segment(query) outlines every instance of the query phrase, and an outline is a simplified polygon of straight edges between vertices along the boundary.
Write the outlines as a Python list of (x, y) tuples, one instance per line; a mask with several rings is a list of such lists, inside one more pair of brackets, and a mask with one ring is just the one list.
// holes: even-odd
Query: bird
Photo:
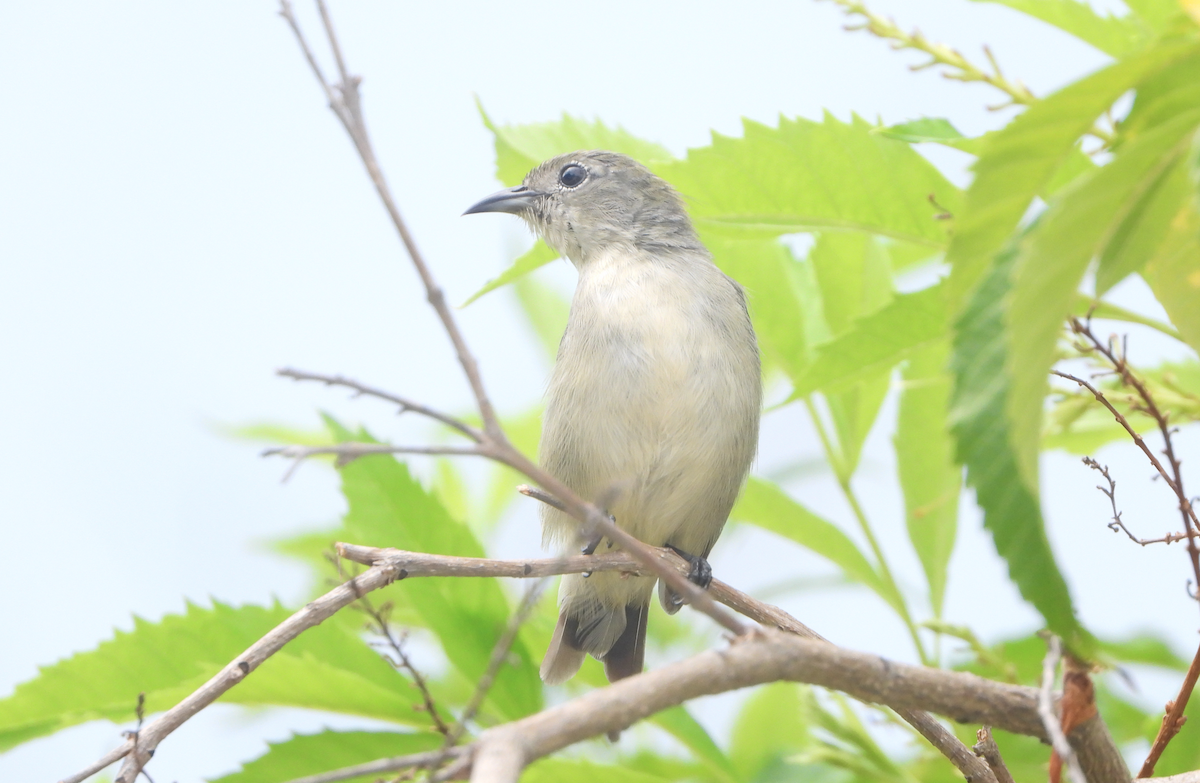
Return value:
[[(673, 549), (692, 564), (688, 578), (706, 589), (712, 577), (707, 558), (723, 528), (755, 458), (762, 403), (760, 356), (744, 290), (718, 268), (701, 242), (678, 193), (644, 165), (625, 155), (601, 149), (558, 155), (533, 168), (520, 185), (483, 198), (464, 213), (502, 212), (520, 216), (547, 244), (577, 268), (578, 279), (546, 395), (539, 459), (542, 468), (582, 498), (599, 504), (617, 526), (648, 545)], [(560, 583), (558, 620), (539, 674), (545, 683), (556, 686), (575, 676), (588, 654), (602, 661), (610, 683), (643, 671), (647, 616), (656, 578), (611, 572), (565, 575)], [(543, 542), (565, 552), (577, 548), (590, 555), (601, 540), (585, 540), (578, 523), (561, 510), (542, 507)], [(658, 588), (661, 605), (671, 615), (684, 601), (664, 581)]]

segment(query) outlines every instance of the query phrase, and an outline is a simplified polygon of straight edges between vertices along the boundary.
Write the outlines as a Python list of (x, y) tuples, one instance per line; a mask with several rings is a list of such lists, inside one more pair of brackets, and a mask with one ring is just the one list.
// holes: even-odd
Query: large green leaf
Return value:
[[(342, 529), (337, 532), (340, 541), (373, 546), (390, 546), (413, 551), (484, 558), (484, 549), (467, 526), (455, 520), (411, 475), (404, 464), (389, 456), (371, 456), (358, 459), (341, 469), (342, 488), (349, 506)], [(386, 591), (390, 599), (414, 609), (440, 640), (449, 660), (468, 681), (476, 682), (484, 675), (493, 647), (506, 626), (509, 607), (496, 579), (423, 578), (400, 582)], [(535, 664), (527, 648), (518, 640), (494, 681), (488, 700), (504, 718), (516, 718), (540, 710), (542, 691)], [(327, 422), (338, 441), (371, 439), (364, 432), (353, 435), (327, 416)]]
[(496, 152), (497, 178), (508, 187), (518, 185), (530, 170), (551, 157), (579, 150), (603, 149), (626, 154), (647, 165), (660, 161), (669, 161), (674, 157), (661, 145), (638, 138), (621, 128), (611, 128), (598, 121), (590, 122), (564, 114), (560, 121), (515, 125), (499, 125), (492, 121), (480, 104), (479, 109), (485, 125), (494, 135)]
[(1194, 41), (1161, 45), (1133, 55), (1067, 87), (1030, 107), (1000, 132), (991, 137), (975, 165), (975, 178), (966, 195), (962, 209), (955, 212), (955, 232), (946, 255), (951, 266), (950, 291), (952, 310), (957, 310), (986, 273), (996, 253), (1002, 248), (1036, 196), (1073, 153), (1076, 141), (1115, 100), (1139, 83), (1200, 49)]
[(746, 120), (741, 139), (714, 134), (711, 146), (690, 150), (686, 160), (653, 167), (687, 197), (693, 218), (701, 227), (741, 236), (766, 236), (825, 229), (868, 232), (935, 247), (945, 246), (949, 227), (933, 218), (941, 210), (930, 203), (929, 196), (954, 213), (961, 197), (958, 190), (907, 144), (872, 132), (872, 126), (857, 117), (847, 124), (827, 115), (823, 122), (781, 119), (777, 129)]
[(1071, 597), (1046, 538), (1036, 491), (1025, 479), (1018, 468), (1012, 428), (1006, 411), (1012, 383), (1003, 370), (1007, 359), (1003, 305), (1012, 288), (1011, 275), (1018, 254), (1014, 248), (1002, 254), (992, 272), (977, 289), (957, 327), (952, 364), (955, 380), (950, 420), (956, 440), (958, 461), (967, 466), (969, 483), (976, 487), (977, 501), (984, 511), (984, 525), (992, 532), (997, 550), (1007, 563), (1010, 577), (1025, 598), (1042, 613), (1050, 627), (1078, 654), (1085, 657), (1092, 648), (1092, 640), (1076, 619)]
[(948, 567), (956, 536), (958, 502), (961, 488), (962, 470), (954, 461), (953, 444), (948, 428), (950, 379), (945, 370), (950, 348), (946, 340), (939, 340), (914, 352), (910, 358), (904, 371), (897, 426), (894, 442), (899, 479), (904, 496), (908, 534), (924, 570), (929, 588), (931, 606), (936, 617), (940, 617), (944, 601)]
[(819, 347), (814, 361), (806, 373), (796, 380), (793, 397), (803, 397), (815, 391), (834, 388), (865, 375), (889, 369), (923, 346), (945, 337), (947, 328), (944, 292), (939, 285), (915, 293), (899, 295), (887, 306), (858, 320), (838, 338)]
[[(214, 779), (211, 783), (284, 783), (295, 779), (385, 758), (407, 755), (435, 749), (441, 745), (442, 738), (434, 733), (412, 734), (374, 731), (326, 731), (310, 735), (295, 735), (284, 741), (270, 744), (266, 753), (251, 761), (244, 763), (239, 771)], [(351, 783), (368, 783), (379, 778), (377, 774), (346, 779)]]
[(1084, 2), (1077, 0), (982, 0), (1007, 6), (1059, 28), (1110, 55), (1119, 57), (1146, 44), (1150, 37), (1150, 30), (1139, 18), (1132, 14), (1122, 17), (1115, 17), (1110, 14), (1101, 15)]
[[(170, 615), (155, 623), (135, 617), (134, 630), (117, 634), (94, 649), (41, 668), (38, 677), (17, 686), (13, 694), (0, 702), (0, 750), (72, 725), (98, 719), (133, 721), (138, 694), (145, 692), (147, 712), (158, 712), (175, 705), (292, 613), (283, 607), (232, 607), (216, 602), (210, 610), (189, 604), (185, 615)], [(337, 624), (326, 623), (304, 632), (222, 697), (222, 701), (250, 705), (282, 705), (342, 712), (427, 727), (429, 718), (412, 710), (413, 698), (408, 682), (352, 632)]]
[(1200, 293), (1200, 212), (1194, 204), (1184, 204), (1172, 220), (1168, 233), (1155, 256), (1146, 266), (1143, 275), (1185, 342), (1196, 352), (1200, 353)]
[(833, 563), (843, 570), (848, 578), (866, 585), (899, 611), (903, 605), (902, 598), (886, 585), (872, 565), (848, 536), (833, 524), (815, 514), (785, 494), (777, 485), (752, 477), (731, 514), (732, 519), (750, 523), (796, 542)]

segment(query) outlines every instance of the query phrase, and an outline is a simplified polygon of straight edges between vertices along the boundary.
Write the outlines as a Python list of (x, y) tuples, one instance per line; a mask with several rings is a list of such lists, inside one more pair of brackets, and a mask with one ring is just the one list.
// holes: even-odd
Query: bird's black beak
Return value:
[(520, 214), (530, 207), (534, 200), (541, 194), (522, 185), (513, 188), (502, 190), (483, 199), (467, 209), (463, 214), (466, 215), (487, 212), (498, 212), (514, 214)]

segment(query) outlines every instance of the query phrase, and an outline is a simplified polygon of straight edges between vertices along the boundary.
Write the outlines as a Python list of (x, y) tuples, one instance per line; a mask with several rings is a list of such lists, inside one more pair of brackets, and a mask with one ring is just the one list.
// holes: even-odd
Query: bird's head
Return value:
[(555, 250), (579, 266), (595, 255), (621, 246), (648, 253), (663, 252), (680, 248), (703, 251), (678, 194), (668, 184), (629, 156), (607, 151), (578, 151), (550, 159), (531, 171), (520, 185), (491, 195), (469, 208), (464, 214), (487, 212), (506, 212), (520, 216)]

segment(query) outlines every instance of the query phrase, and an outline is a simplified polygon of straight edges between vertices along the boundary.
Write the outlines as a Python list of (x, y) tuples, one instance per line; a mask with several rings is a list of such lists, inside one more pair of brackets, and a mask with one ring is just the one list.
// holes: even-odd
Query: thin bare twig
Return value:
[(977, 730), (977, 744), (971, 747), (974, 753), (985, 760), (999, 783), (1015, 783), (1001, 755), (998, 747), (992, 735), (990, 726), (986, 725)]
[(369, 396), (388, 401), (400, 407), (400, 413), (413, 412), (438, 421), (455, 430), (477, 443), (483, 443), (483, 434), (476, 428), (459, 419), (403, 397), (361, 383), (340, 375), (330, 375), (310, 372), (289, 368), (277, 369), (277, 375), (300, 381), (315, 381), (330, 386), (339, 386), (351, 389), (355, 392), (355, 396)]
[(1088, 783), (1074, 750), (1064, 734), (1059, 717), (1055, 712), (1054, 706), (1053, 689), (1058, 665), (1062, 657), (1061, 643), (1057, 636), (1050, 635), (1047, 641), (1048, 650), (1043, 662), (1042, 682), (1039, 691), (1037, 711), (1053, 748), (1065, 765), (1072, 783)]
[[(1169, 533), (1160, 538), (1152, 539), (1139, 538), (1133, 535), (1124, 523), (1122, 517), (1122, 513), (1117, 508), (1115, 501), (1115, 480), (1111, 475), (1107, 466), (1102, 466), (1095, 460), (1090, 457), (1085, 456), (1082, 460), (1084, 464), (1100, 473), (1108, 483), (1108, 487), (1098, 485), (1097, 489), (1109, 498), (1113, 513), (1112, 522), (1108, 523), (1108, 527), (1115, 532), (1123, 532), (1132, 541), (1142, 546), (1160, 543), (1168, 544), (1183, 540), (1189, 537), (1189, 533)], [(1196, 536), (1197, 532), (1192, 532), (1191, 536)]]
[[(367, 627), (383, 639), (395, 657), (389, 661), (394, 667), (403, 669), (408, 672), (413, 684), (421, 694), (423, 703), (420, 707), (430, 718), (435, 729), (444, 736), (449, 736), (450, 728), (441, 717), (427, 682), (424, 677), (411, 661), (403, 647), (404, 636), (398, 638), (394, 635), (387, 615), (390, 610), (390, 603), (381, 608), (375, 606), (365, 594), (353, 606), (371, 618)], [(332, 552), (325, 552), (328, 558), (342, 580), (348, 579), (348, 575), (342, 565), (342, 559)]]

